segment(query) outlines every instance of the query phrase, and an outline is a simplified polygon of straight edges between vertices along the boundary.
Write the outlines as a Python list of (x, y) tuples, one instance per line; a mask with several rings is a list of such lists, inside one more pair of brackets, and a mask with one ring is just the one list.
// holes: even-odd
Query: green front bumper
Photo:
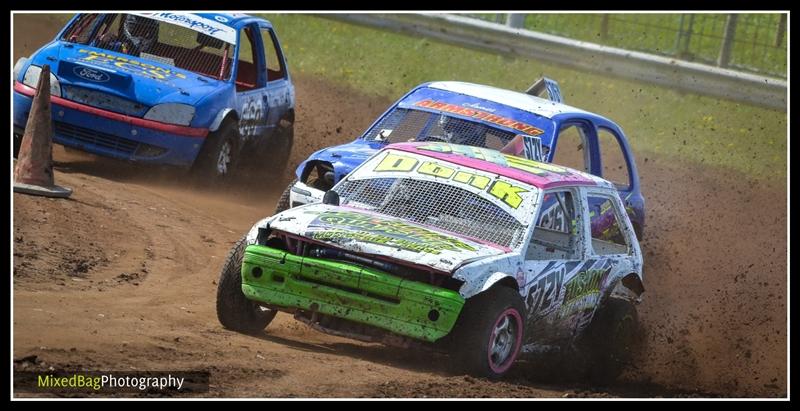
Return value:
[(404, 279), (376, 270), (344, 262), (297, 256), (278, 249), (256, 245), (251, 245), (246, 248), (242, 269), (242, 290), (247, 298), (274, 306), (312, 310), (312, 304), (317, 312), (374, 326), (405, 336), (432, 342), (448, 334), (451, 330), (465, 301), (457, 292), (446, 289)]

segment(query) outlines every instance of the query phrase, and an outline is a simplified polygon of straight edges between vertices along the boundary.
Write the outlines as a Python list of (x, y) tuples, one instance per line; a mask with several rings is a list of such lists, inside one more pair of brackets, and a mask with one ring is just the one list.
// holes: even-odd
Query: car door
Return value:
[(618, 194), (611, 189), (587, 188), (582, 191), (583, 212), (586, 217), (583, 222), (585, 228), (586, 252), (584, 268), (576, 271), (566, 278), (564, 284), (564, 294), (561, 313), (562, 326), (575, 337), (579, 336), (591, 321), (595, 312), (608, 288), (614, 285), (618, 279), (627, 273), (626, 268), (630, 268), (630, 260), (635, 246), (632, 235), (632, 228), (629, 221), (626, 217), (624, 208)]
[(579, 189), (559, 189), (544, 192), (535, 222), (535, 226), (524, 255), (525, 286), (523, 291), (528, 312), (526, 328), (528, 337), (526, 344), (545, 345), (557, 342), (565, 337), (565, 332), (560, 323), (561, 303), (563, 299), (565, 281), (569, 280), (572, 273), (584, 266), (584, 226), (578, 223), (582, 217)]
[(263, 72), (267, 79), (265, 92), (268, 103), (270, 109), (267, 118), (267, 126), (270, 131), (274, 130), (281, 118), (283, 118), (291, 107), (292, 99), (291, 95), (292, 93), (288, 72), (277, 37), (271, 27), (262, 22), (259, 28), (262, 48), (266, 63), (263, 67)]
[(621, 131), (617, 127), (602, 124), (597, 126), (597, 137), (599, 152), (599, 176), (612, 182), (618, 191), (623, 201), (626, 211), (634, 225), (637, 237), (641, 236), (644, 219), (644, 199), (640, 191), (638, 176), (631, 152)]
[(246, 146), (267, 133), (270, 107), (268, 99), (268, 90), (266, 86), (267, 81), (264, 59), (258, 25), (251, 24), (240, 29), (237, 56), (237, 65), (235, 75), (237, 110), (239, 114), (239, 132), (244, 141)]

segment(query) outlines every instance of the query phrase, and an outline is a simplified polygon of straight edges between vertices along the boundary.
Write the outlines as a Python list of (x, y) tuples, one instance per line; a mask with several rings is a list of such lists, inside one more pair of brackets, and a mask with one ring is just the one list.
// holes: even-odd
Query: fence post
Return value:
[(778, 28), (775, 41), (775, 47), (781, 47), (786, 28), (787, 22), (787, 14), (781, 14), (780, 17)]
[(608, 38), (608, 33), (609, 15), (607, 14), (603, 14), (601, 21), (600, 28), (600, 38), (604, 40)]
[(718, 60), (717, 61), (717, 66), (725, 68), (730, 63), (731, 52), (735, 35), (738, 15), (734, 14), (730, 14), (725, 22), (724, 35)]
[(687, 15), (683, 14), (682, 13), (680, 21), (680, 27), (678, 31), (678, 36), (676, 39), (674, 56), (678, 58), (689, 58), (689, 47), (692, 34), (693, 33), (694, 15), (689, 13), (688, 18), (688, 27), (684, 31), (684, 22), (686, 19)]
[(523, 14), (508, 14), (506, 22), (506, 25), (513, 28), (523, 28), (524, 26), (525, 15)]

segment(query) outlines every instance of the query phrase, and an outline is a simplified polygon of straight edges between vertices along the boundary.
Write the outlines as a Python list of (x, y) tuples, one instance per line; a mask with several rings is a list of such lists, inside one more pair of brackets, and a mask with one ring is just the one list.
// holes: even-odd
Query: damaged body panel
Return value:
[[(244, 297), (268, 309), (294, 313), (296, 317), (320, 330), (370, 341), (386, 341), (388, 336), (426, 343), (448, 343), (457, 348), (464, 336), (486, 322), (475, 317), (490, 315), (495, 323), (487, 368), (489, 375), (502, 375), (519, 353), (540, 351), (542, 346), (570, 347), (583, 336), (598, 310), (612, 298), (638, 299), (641, 292), (642, 257), (633, 229), (614, 185), (593, 175), (563, 167), (502, 154), (494, 150), (443, 143), (404, 143), (391, 145), (366, 160), (333, 188), (337, 201), (296, 207), (256, 223), (244, 240), (245, 249), (238, 274)], [(594, 205), (606, 209), (596, 213)]]

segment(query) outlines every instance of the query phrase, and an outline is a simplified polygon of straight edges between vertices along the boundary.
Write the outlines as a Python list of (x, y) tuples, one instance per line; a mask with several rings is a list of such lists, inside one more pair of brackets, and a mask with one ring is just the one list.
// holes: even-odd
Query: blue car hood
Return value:
[(129, 99), (147, 106), (168, 102), (193, 105), (210, 93), (225, 86), (224, 82), (185, 70), (157, 61), (79, 44), (65, 43), (57, 41), (46, 46), (33, 57), (32, 63), (37, 65), (50, 64), (51, 70), (63, 85), (71, 85), (94, 89)]
[[(306, 162), (314, 160), (325, 161), (330, 163), (334, 166), (335, 181), (337, 182), (344, 176), (350, 173), (354, 168), (358, 166), (375, 153), (385, 146), (385, 143), (372, 141), (368, 141), (361, 139), (344, 144), (323, 149), (312, 154)], [(300, 165), (298, 172), (304, 167), (305, 163)]]

